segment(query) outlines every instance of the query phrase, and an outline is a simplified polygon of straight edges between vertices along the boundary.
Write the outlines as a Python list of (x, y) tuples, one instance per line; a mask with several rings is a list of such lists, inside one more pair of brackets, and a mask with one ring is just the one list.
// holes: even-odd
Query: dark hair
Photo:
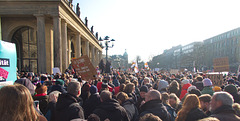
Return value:
[(199, 96), (199, 100), (205, 102), (210, 102), (211, 100), (211, 95), (207, 94), (202, 94), (204, 95)]

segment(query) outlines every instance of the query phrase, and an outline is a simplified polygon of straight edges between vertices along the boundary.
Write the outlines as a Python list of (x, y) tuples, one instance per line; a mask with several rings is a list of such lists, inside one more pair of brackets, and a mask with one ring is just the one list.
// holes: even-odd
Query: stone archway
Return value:
[(17, 56), (17, 66), (19, 71), (36, 72), (37, 72), (38, 67), (37, 66), (37, 45), (36, 32), (32, 27), (26, 26), (24, 26), (17, 29), (12, 36), (11, 41), (12, 42), (16, 44)]

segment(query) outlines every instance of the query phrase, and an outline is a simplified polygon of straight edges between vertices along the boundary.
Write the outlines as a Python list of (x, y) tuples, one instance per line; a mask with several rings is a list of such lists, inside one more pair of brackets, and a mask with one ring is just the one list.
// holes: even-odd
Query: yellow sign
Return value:
[(228, 57), (225, 57), (221, 58), (217, 58), (213, 59), (214, 72), (222, 72), (227, 71), (228, 73), (229, 69), (229, 62)]

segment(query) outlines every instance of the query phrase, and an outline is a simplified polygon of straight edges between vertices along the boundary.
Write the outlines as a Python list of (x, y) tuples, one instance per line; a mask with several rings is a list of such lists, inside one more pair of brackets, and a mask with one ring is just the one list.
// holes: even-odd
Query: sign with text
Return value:
[(179, 70), (177, 69), (171, 69), (170, 72), (170, 74), (178, 74), (179, 72)]
[(52, 68), (54, 76), (55, 75), (58, 73), (61, 75), (60, 69), (57, 67), (53, 68)]
[(77, 73), (81, 75), (82, 79), (86, 79), (86, 80), (90, 79), (94, 79), (94, 75), (97, 75), (97, 71), (96, 70), (90, 61), (91, 60), (87, 57), (89, 56), (84, 55), (84, 56), (72, 60), (72, 66), (75, 70)]
[(220, 86), (221, 87), (223, 83), (223, 74), (207, 74), (207, 78), (208, 78), (213, 82), (211, 83), (215, 86)]
[(222, 72), (227, 71), (228, 73), (229, 69), (229, 61), (228, 57), (225, 57), (221, 58), (217, 58), (213, 59), (214, 72)]
[(16, 81), (17, 77), (16, 70), (17, 65), (17, 61), (16, 48), (14, 43), (12, 43), (0, 40), (0, 79), (1, 83), (8, 81), (12, 81), (12, 82)]
[(0, 67), (10, 67), (10, 60), (5, 58), (0, 58)]

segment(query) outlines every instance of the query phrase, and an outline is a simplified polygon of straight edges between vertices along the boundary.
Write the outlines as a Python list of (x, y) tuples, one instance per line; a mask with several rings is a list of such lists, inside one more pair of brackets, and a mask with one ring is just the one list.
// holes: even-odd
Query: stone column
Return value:
[(95, 65), (98, 66), (99, 62), (98, 50), (99, 49), (95, 48), (95, 62), (96, 60)]
[(102, 58), (102, 51), (99, 50), (99, 63)]
[(91, 49), (92, 53), (92, 63), (94, 67), (96, 63), (95, 60), (95, 48), (93, 44)]
[(76, 58), (78, 58), (82, 56), (81, 53), (81, 36), (78, 32), (76, 35), (76, 46), (75, 50), (76, 56), (75, 54)]
[(36, 15), (37, 19), (37, 42), (38, 52), (37, 50), (38, 54), (38, 72), (41, 73), (46, 73), (46, 50), (45, 41), (46, 43), (45, 38), (45, 19), (44, 15)]
[(58, 16), (53, 16), (53, 23), (54, 39), (54, 67), (59, 67), (60, 71), (62, 71), (62, 47), (61, 32), (61, 18)]
[(62, 39), (62, 70), (63, 68), (62, 72), (63, 71), (68, 68), (68, 61), (67, 58), (68, 60), (67, 54), (68, 56), (67, 51), (68, 46), (67, 39), (67, 23), (64, 21), (62, 21), (61, 27), (62, 31), (61, 29)]
[(90, 59), (89, 48), (89, 41), (86, 40), (85, 43), (85, 50), (86, 48), (85, 52), (86, 50), (86, 54)]
[(67, 57), (67, 64), (68, 66), (71, 62), (71, 42), (70, 37), (72, 36), (68, 35), (67, 37), (68, 47), (67, 51), (68, 49), (67, 54), (68, 54)]

